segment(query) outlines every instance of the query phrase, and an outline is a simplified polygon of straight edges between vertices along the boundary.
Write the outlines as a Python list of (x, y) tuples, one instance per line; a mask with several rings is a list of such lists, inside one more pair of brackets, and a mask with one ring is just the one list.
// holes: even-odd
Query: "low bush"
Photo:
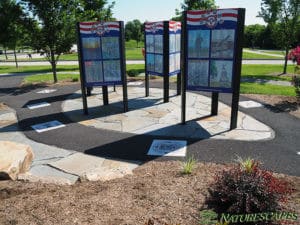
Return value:
[[(287, 182), (277, 178), (271, 172), (258, 168), (260, 167), (260, 163), (254, 160), (247, 159), (239, 164), (233, 166), (228, 169), (216, 174), (215, 181), (209, 189), (209, 194), (206, 200), (209, 209), (211, 209), (218, 213), (219, 217), (223, 213), (227, 213), (236, 215), (239, 214), (245, 214), (270, 212), (274, 212), (280, 210), (280, 203), (285, 202), (292, 190), (290, 185)], [(236, 224), (276, 224), (269, 221), (261, 221), (263, 222), (235, 223)]]
[(136, 77), (140, 74), (144, 72), (144, 69), (131, 69), (127, 71), (127, 73), (129, 77)]
[(196, 165), (196, 159), (195, 161), (194, 157), (189, 157), (183, 164), (183, 169), (182, 173), (185, 174), (191, 174)]
[(292, 83), (295, 89), (297, 99), (300, 104), (300, 75), (295, 75), (292, 80)]

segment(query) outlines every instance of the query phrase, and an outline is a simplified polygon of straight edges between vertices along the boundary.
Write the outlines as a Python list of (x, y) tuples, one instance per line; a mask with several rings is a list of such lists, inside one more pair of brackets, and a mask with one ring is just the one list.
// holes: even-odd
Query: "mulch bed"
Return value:
[[(214, 181), (214, 173), (229, 166), (210, 163), (198, 163), (196, 168), (191, 175), (184, 175), (181, 173), (182, 169), (182, 163), (177, 161), (152, 161), (141, 166), (134, 170), (134, 174), (126, 177), (105, 182), (92, 182), (80, 183), (70, 186), (60, 186), (48, 184), (5, 181), (0, 181), (0, 224), (20, 224), (24, 225), (29, 224), (101, 224), (105, 225), (132, 224), (146, 224), (149, 219), (155, 222), (153, 224), (186, 224), (188, 225), (199, 224), (199, 210), (205, 208), (205, 197), (208, 192), (208, 188)], [(292, 182), (293, 186), (297, 189), (293, 195), (285, 206), (288, 211), (293, 211), (300, 215), (300, 177), (294, 177), (283, 175), (279, 176)]]

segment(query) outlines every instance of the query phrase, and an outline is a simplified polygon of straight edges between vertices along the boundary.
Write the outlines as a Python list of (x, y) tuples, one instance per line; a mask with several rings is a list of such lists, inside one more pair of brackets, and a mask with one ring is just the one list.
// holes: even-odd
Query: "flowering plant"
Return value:
[(292, 62), (297, 62), (297, 65), (300, 65), (300, 46), (295, 47), (297, 48), (292, 49), (288, 55), (288, 59), (294, 61)]

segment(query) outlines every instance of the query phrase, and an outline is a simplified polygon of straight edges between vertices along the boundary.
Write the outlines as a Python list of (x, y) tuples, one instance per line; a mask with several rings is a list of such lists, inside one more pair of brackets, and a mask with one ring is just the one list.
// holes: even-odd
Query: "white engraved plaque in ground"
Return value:
[(56, 89), (44, 89), (46, 90), (42, 90), (35, 93), (42, 94), (46, 94), (51, 93), (56, 91)]
[(38, 103), (27, 105), (27, 108), (32, 109), (42, 108), (43, 107), (50, 106), (50, 104), (46, 102), (42, 102)]
[(185, 157), (186, 155), (186, 149), (187, 141), (179, 140), (154, 140), (148, 152), (148, 155), (159, 156), (168, 156), (181, 157)]
[(240, 101), (239, 104), (241, 106), (244, 108), (252, 108), (260, 107), (264, 106), (260, 103), (253, 101)]
[(56, 120), (52, 121), (51, 121), (43, 123), (38, 124), (31, 126), (35, 131), (39, 133), (47, 131), (56, 129), (61, 128), (66, 126), (60, 122)]

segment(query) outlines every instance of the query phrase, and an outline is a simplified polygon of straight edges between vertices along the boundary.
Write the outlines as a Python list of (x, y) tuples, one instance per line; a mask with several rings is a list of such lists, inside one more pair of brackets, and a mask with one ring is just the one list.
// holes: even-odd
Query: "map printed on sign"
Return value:
[(187, 89), (192, 90), (212, 91), (221, 92), (232, 92), (232, 82), (234, 78), (234, 66), (236, 45), (235, 44), (237, 29), (238, 9), (219, 9), (217, 10), (201, 10), (187, 11), (186, 27), (187, 31), (187, 35), (186, 46), (187, 52), (185, 61), (186, 65), (187, 83)]
[(120, 35), (121, 35), (119, 22), (80, 22), (79, 25), (80, 33), (80, 37), (81, 57), (84, 77), (86, 86), (90, 86), (120, 84), (122, 83), (121, 72), (121, 64), (120, 41)]
[(169, 23), (169, 74), (171, 75), (178, 74), (180, 71), (180, 60), (181, 40), (181, 22), (171, 21)]

